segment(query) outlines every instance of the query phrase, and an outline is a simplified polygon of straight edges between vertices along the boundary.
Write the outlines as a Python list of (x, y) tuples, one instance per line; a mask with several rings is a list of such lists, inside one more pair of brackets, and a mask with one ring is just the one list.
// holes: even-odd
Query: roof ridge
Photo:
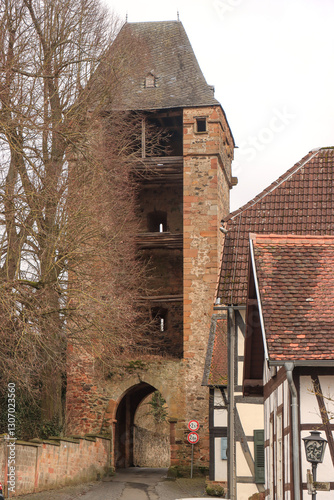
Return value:
[(156, 24), (173, 23), (177, 23), (182, 24), (182, 22), (177, 20), (165, 20), (161, 21), (127, 21), (126, 25), (127, 24), (129, 25), (136, 24)]
[(225, 218), (222, 220), (225, 222), (229, 221), (260, 201), (266, 196), (272, 192), (304, 166), (318, 154), (321, 150), (329, 148), (317, 148), (312, 150), (306, 155), (298, 162), (292, 167), (274, 181), (262, 191), (244, 205), (238, 209), (232, 212)]

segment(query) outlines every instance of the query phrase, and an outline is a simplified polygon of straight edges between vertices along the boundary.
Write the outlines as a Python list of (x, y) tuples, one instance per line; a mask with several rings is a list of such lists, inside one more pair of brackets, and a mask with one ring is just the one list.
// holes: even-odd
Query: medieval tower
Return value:
[[(194, 449), (195, 466), (207, 467), (209, 462), (209, 421), (207, 388), (201, 386), (212, 311), (219, 271), (223, 236), (220, 230), (220, 220), (229, 213), (229, 191), (234, 183), (231, 173), (234, 145), (233, 138), (222, 107), (215, 98), (213, 88), (206, 83), (181, 22), (125, 23), (114, 43), (120, 46), (129, 36), (141, 43), (142, 59), (140, 66), (127, 68), (127, 81), (122, 92), (121, 108), (142, 113), (141, 165), (148, 165), (153, 175), (139, 177), (138, 208), (142, 231), (136, 237), (139, 252), (151, 260), (153, 278), (160, 292), (149, 297), (151, 313), (159, 323), (157, 336), (158, 354), (153, 361), (144, 356), (121, 374), (116, 374), (105, 380), (91, 380), (89, 372), (84, 369), (84, 361), (69, 370), (67, 385), (68, 432), (79, 434), (101, 432), (101, 428), (110, 429), (113, 448), (112, 467), (133, 466), (134, 421), (137, 408), (148, 395), (158, 390), (166, 401), (168, 410), (170, 454), (170, 465), (190, 466), (191, 446), (187, 441), (188, 422), (196, 419), (199, 423), (199, 440)], [(152, 151), (146, 141), (145, 129), (153, 124), (167, 132), (168, 146), (161, 157)]]

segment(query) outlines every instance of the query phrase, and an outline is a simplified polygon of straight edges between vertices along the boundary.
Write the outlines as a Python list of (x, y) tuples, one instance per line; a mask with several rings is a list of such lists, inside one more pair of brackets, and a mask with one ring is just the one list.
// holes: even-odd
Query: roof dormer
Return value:
[(145, 88), (152, 88), (156, 87), (156, 78), (153, 72), (154, 71), (152, 71), (148, 73), (145, 79)]

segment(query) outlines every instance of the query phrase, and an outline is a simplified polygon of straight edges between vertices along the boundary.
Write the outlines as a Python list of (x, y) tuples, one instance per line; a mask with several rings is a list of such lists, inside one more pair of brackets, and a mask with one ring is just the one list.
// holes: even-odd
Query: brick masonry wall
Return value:
[(96, 373), (96, 364), (94, 358), (86, 352), (83, 348), (77, 349), (70, 345), (68, 356), (67, 388), (66, 403), (66, 432), (68, 436), (74, 434), (82, 436), (86, 434), (94, 433), (99, 434), (102, 429), (105, 409), (109, 401), (110, 397), (107, 393), (104, 381), (100, 373)]
[[(55, 439), (51, 441), (43, 441), (35, 440), (30, 442), (16, 441), (15, 446), (15, 458), (14, 463), (15, 471), (9, 478), (9, 484), (3, 481), (3, 485), (8, 488), (9, 498), (34, 492), (58, 488), (62, 486), (90, 481), (106, 473), (110, 465), (110, 456), (111, 444), (109, 439), (97, 436), (77, 439)], [(1, 478), (6, 478), (8, 470), (6, 465), (7, 461), (5, 458), (6, 454), (7, 441), (2, 438), (0, 444), (1, 469), (0, 470)]]
[[(184, 270), (183, 294), (184, 298), (184, 356), (187, 366), (185, 377), (186, 420), (195, 419), (200, 422), (200, 441), (195, 446), (195, 464), (209, 466), (208, 389), (201, 386), (211, 317), (214, 300), (220, 261), (222, 238), (219, 230), (221, 218), (229, 212), (229, 190), (232, 186), (231, 165), (233, 150), (232, 138), (228, 134), (228, 128), (221, 107), (193, 108), (184, 110)], [(206, 117), (207, 128), (206, 132), (196, 133), (196, 117)], [(183, 433), (180, 428), (175, 431)]]

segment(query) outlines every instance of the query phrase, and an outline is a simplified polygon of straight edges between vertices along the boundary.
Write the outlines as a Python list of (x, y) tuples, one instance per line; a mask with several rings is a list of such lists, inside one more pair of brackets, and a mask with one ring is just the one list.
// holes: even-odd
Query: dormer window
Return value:
[(149, 72), (151, 73), (148, 73), (145, 79), (145, 88), (154, 88), (156, 85), (156, 78), (153, 73), (154, 72)]

